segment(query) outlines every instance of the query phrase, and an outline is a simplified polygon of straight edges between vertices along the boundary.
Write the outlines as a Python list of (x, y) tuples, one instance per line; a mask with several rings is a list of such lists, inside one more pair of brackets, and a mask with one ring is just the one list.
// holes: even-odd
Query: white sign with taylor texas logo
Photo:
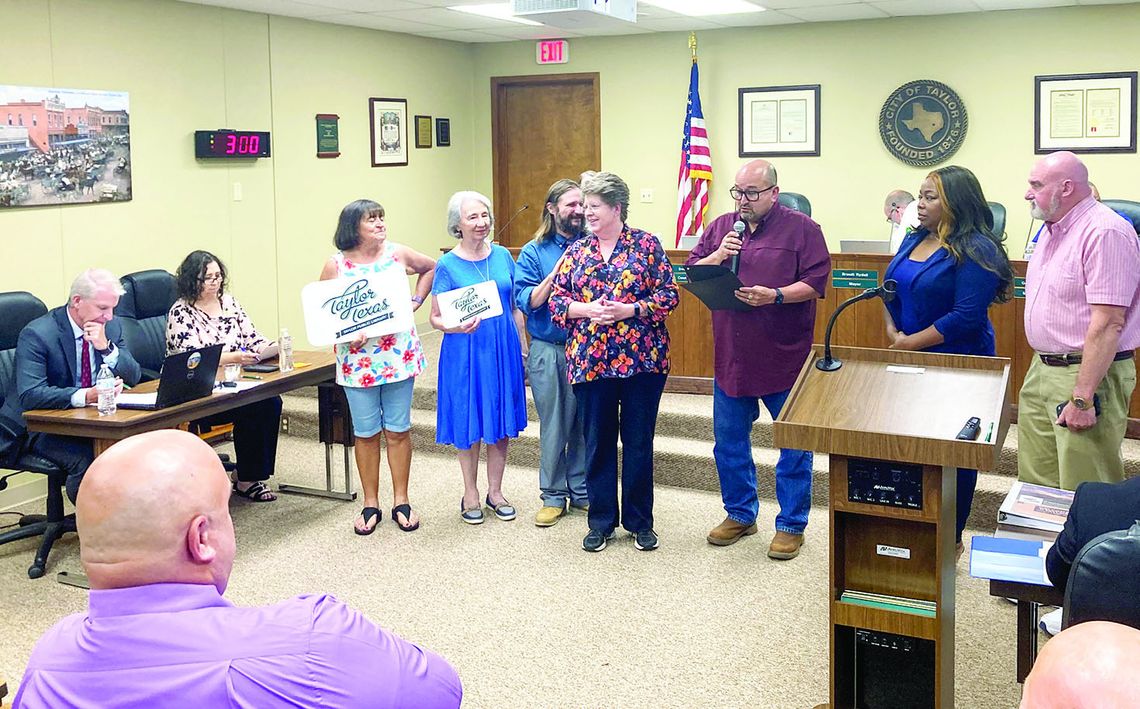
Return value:
[(309, 283), (302, 290), (301, 296), (308, 339), (311, 344), (317, 346), (353, 341), (362, 333), (369, 338), (412, 329), (414, 322), (407, 279), (402, 269), (390, 268), (381, 272)]
[(441, 318), (446, 328), (453, 328), (461, 326), (476, 318), (485, 319), (502, 315), (503, 309), (496, 282), (489, 280), (472, 285), (437, 294), (436, 298), (439, 308)]

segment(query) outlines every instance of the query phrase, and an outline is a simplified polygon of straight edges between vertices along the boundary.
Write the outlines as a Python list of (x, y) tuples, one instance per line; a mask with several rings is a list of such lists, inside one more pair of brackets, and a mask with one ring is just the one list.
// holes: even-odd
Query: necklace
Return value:
[[(491, 280), (490, 275), (490, 263), (487, 264), (487, 272), (485, 273), (478, 265), (478, 261), (482, 261), (489, 260), (490, 254), (490, 248), (488, 244), (488, 256), (482, 259), (478, 259), (478, 254), (473, 254), (476, 258), (472, 260), (462, 259), (468, 262), (484, 282)], [(483, 244), (487, 242), (479, 242)]]

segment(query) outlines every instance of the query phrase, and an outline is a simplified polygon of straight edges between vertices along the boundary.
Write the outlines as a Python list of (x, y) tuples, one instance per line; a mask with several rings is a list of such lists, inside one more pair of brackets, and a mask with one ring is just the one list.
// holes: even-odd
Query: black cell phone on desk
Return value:
[(243, 365), (243, 370), (249, 372), (254, 372), (265, 373), (278, 371), (278, 365), (272, 364), (264, 364), (260, 363), (256, 364)]
[[(1099, 398), (1099, 395), (1094, 393), (1093, 402), (1093, 410), (1098, 418), (1101, 414), (1101, 406)], [(1056, 417), (1060, 417), (1061, 413), (1068, 401), (1064, 401), (1057, 405), (1056, 412)], [(1067, 424), (1063, 422), (1059, 426), (1067, 428)]]

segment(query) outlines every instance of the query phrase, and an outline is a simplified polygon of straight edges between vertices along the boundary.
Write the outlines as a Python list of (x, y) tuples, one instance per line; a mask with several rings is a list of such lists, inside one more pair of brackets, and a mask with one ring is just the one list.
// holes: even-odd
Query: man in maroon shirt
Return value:
[[(733, 256), (739, 254), (739, 277), (744, 285), (735, 296), (752, 307), (752, 311), (714, 311), (712, 315), (714, 335), (714, 452), (727, 518), (706, 537), (711, 544), (725, 547), (757, 531), (758, 502), (755, 464), (752, 458), (751, 429), (759, 414), (759, 402), (763, 402), (773, 419), (777, 417), (812, 345), (816, 299), (824, 297), (831, 261), (821, 228), (807, 216), (779, 204), (776, 169), (765, 160), (755, 160), (742, 167), (730, 192), (738, 209), (714, 219), (690, 254), (686, 263), (730, 266)], [(790, 559), (798, 555), (811, 506), (812, 452), (782, 449), (775, 470), (776, 494), (780, 509), (768, 555), (775, 559)], [(741, 239), (732, 228), (738, 219), (746, 225)]]

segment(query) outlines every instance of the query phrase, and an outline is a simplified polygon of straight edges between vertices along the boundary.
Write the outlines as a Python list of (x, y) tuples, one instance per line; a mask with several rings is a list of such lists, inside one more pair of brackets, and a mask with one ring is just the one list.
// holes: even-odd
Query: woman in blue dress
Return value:
[[(883, 278), (897, 281), (897, 297), (887, 305), (886, 327), (891, 348), (955, 354), (995, 356), (995, 334), (987, 313), (990, 304), (1007, 302), (1012, 296), (1013, 272), (1000, 235), (993, 232), (993, 217), (976, 176), (961, 166), (947, 166), (933, 171), (923, 180), (918, 198), (919, 229), (906, 236)], [(977, 479), (977, 470), (958, 469), (956, 534), (957, 554), (963, 551), (962, 535), (971, 507)]]
[[(461, 516), (470, 525), (484, 522), (483, 501), (501, 521), (513, 520), (517, 513), (502, 494), (501, 486), (509, 441), (528, 425), (522, 360), (527, 347), (517, 323), (513, 297), (515, 264), (506, 248), (490, 243), (493, 224), (490, 199), (476, 192), (465, 191), (454, 194), (448, 202), (448, 233), (460, 240), (457, 246), (438, 260), (432, 290), (431, 325), (444, 333), (438, 364), (437, 443), (456, 446), (464, 483)], [(503, 314), (487, 318), (473, 317), (457, 327), (448, 327), (440, 313), (439, 294), (493, 280)], [(487, 497), (481, 501), (476, 482), (481, 443), (487, 446)]]

